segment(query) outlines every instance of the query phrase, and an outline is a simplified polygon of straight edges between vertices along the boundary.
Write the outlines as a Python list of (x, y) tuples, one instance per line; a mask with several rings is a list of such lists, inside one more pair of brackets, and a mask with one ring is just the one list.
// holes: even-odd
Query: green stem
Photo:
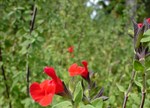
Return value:
[(130, 92), (134, 82), (135, 73), (137, 72), (133, 71), (132, 73), (132, 77), (131, 78), (130, 83), (124, 97), (123, 108), (126, 108), (126, 106), (128, 98), (129, 92)]
[(143, 74), (142, 78), (143, 76), (143, 81), (142, 94), (142, 99), (140, 104), (140, 108), (143, 108), (144, 106), (146, 94), (146, 76), (145, 63), (145, 59), (143, 59), (140, 61), (144, 66), (144, 70)]

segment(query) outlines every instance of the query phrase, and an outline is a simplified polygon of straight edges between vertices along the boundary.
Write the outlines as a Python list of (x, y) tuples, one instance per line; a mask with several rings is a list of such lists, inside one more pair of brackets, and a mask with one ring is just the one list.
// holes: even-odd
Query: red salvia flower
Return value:
[(70, 53), (73, 53), (74, 51), (74, 47), (72, 46), (71, 45), (68, 49), (69, 54)]
[(55, 85), (52, 80), (46, 80), (41, 83), (40, 84), (36, 82), (32, 83), (30, 87), (30, 94), (33, 99), (34, 100), (40, 104), (42, 106), (49, 106), (47, 105), (51, 104), (53, 97), (55, 93)]
[(84, 66), (85, 67), (79, 66), (75, 63), (71, 65), (68, 71), (69, 71), (70, 76), (73, 76), (80, 75), (84, 78), (87, 78), (88, 76), (88, 70), (87, 65), (88, 65), (87, 61), (82, 61), (82, 63)]
[(45, 67), (44, 70), (45, 73), (53, 79), (51, 80), (55, 83), (56, 87), (55, 93), (57, 94), (63, 92), (64, 91), (64, 87), (62, 82), (58, 76), (57, 76), (55, 71), (53, 67)]

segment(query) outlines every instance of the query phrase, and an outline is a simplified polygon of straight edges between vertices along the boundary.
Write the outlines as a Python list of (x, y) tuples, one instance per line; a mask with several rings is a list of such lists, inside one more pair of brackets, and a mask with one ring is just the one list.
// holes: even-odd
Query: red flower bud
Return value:
[(141, 23), (140, 23), (138, 24), (138, 28), (140, 28), (144, 25)]
[(150, 18), (149, 18), (147, 19), (146, 19), (149, 24), (150, 24)]
[(71, 45), (68, 49), (69, 54), (70, 53), (73, 53), (74, 51), (74, 47), (72, 46)]

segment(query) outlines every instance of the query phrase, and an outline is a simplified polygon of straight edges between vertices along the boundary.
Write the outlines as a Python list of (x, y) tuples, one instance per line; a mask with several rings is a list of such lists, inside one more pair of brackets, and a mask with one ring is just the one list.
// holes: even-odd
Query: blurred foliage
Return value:
[[(130, 78), (133, 65), (132, 61), (133, 55), (133, 48), (131, 39), (127, 33), (127, 29), (132, 29), (132, 24), (129, 15), (129, 9), (126, 5), (124, 0), (111, 0), (109, 6), (105, 5), (102, 9), (98, 9), (93, 6), (87, 7), (86, 4), (88, 0), (43, 0), (29, 1), (25, 0), (21, 1), (13, 0), (0, 0), (0, 46), (2, 49), (2, 55), (3, 59), (0, 64), (0, 66), (4, 66), (7, 81), (4, 81), (3, 74), (0, 73), (0, 108), (8, 108), (8, 102), (11, 101), (12, 107), (15, 108), (40, 108), (40, 106), (31, 99), (31, 97), (27, 96), (26, 89), (26, 62), (29, 62), (31, 72), (30, 77), (30, 83), (35, 81), (39, 82), (50, 78), (44, 74), (42, 69), (46, 66), (53, 66), (57, 72), (58, 76), (63, 80), (70, 89), (82, 79), (80, 77), (70, 78), (68, 72), (69, 66), (75, 62), (81, 64), (81, 60), (87, 60), (89, 63), (89, 68), (95, 75), (91, 78), (98, 86), (98, 88), (94, 88), (94, 94), (96, 94), (101, 87), (104, 87), (104, 95), (109, 97), (108, 101), (98, 103), (95, 101), (98, 105), (105, 108), (109, 107), (114, 108), (121, 108), (122, 106), (124, 94), (123, 92), (127, 89)], [(128, 108), (136, 108), (139, 106), (141, 95), (141, 77), (138, 77), (140, 73), (137, 73), (136, 82), (129, 97), (129, 101), (127, 105)], [(142, 22), (142, 18), (148, 17), (149, 13), (148, 0), (138, 0), (137, 3), (138, 7), (137, 11), (136, 20)], [(32, 8), (35, 4), (37, 8), (37, 12), (34, 29), (32, 33), (29, 33)], [(57, 103), (61, 105), (70, 105), (70, 103), (59, 96), (55, 96), (52, 105), (48, 107), (58, 108)], [(150, 95), (147, 94), (146, 102), (144, 108), (150, 108)], [(66, 49), (71, 46), (74, 46), (74, 58), (70, 54)], [(5, 84), (8, 84), (10, 96), (10, 99), (7, 98)], [(97, 14), (92, 20), (90, 16), (95, 9)], [(84, 105), (80, 103), (82, 108), (92, 108), (91, 105)], [(149, 73), (147, 79), (147, 84), (150, 86)], [(29, 52), (29, 57), (27, 60), (26, 53)], [(28, 50), (27, 48), (30, 43), (31, 47)], [(99, 2), (99, 5), (104, 4), (104, 2)], [(147, 93), (150, 89), (148, 86)]]

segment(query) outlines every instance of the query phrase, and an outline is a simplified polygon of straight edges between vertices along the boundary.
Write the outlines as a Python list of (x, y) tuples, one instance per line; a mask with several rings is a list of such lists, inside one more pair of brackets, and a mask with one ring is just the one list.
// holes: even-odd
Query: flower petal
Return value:
[(88, 66), (87, 68), (88, 64), (87, 61), (83, 60), (82, 63), (83, 64), (85, 69), (83, 71), (81, 75), (85, 78), (89, 77), (88, 76)]
[(75, 63), (71, 65), (68, 71), (69, 71), (70, 76), (72, 76), (81, 75), (84, 69), (83, 67), (79, 66)]
[(47, 106), (51, 104), (54, 94), (50, 94), (43, 97), (43, 99), (38, 103), (42, 106)]
[(45, 67), (44, 70), (45, 73), (53, 79), (57, 79), (57, 77), (55, 71), (53, 67)]
[(55, 82), (56, 88), (55, 93), (57, 94), (63, 92), (64, 90), (64, 86), (62, 82), (58, 77), (57, 80), (53, 80), (54, 84)]
[(44, 93), (41, 88), (39, 83), (35, 82), (31, 84), (30, 89), (30, 94), (33, 99), (37, 102), (38, 102), (43, 98), (44, 94)]
[(88, 64), (86, 60), (83, 60), (82, 63), (84, 66), (85, 67), (87, 67)]
[(43, 91), (43, 89), (46, 90), (48, 85), (51, 80), (44, 80), (41, 84), (40, 82), (40, 86)]
[(78, 66), (75, 62), (74, 64), (71, 65), (68, 71), (69, 71), (70, 76), (75, 76), (75, 72)]
[(56, 85), (53, 80), (51, 80), (48, 82), (47, 91), (46, 89), (47, 94), (55, 94), (56, 86)]

